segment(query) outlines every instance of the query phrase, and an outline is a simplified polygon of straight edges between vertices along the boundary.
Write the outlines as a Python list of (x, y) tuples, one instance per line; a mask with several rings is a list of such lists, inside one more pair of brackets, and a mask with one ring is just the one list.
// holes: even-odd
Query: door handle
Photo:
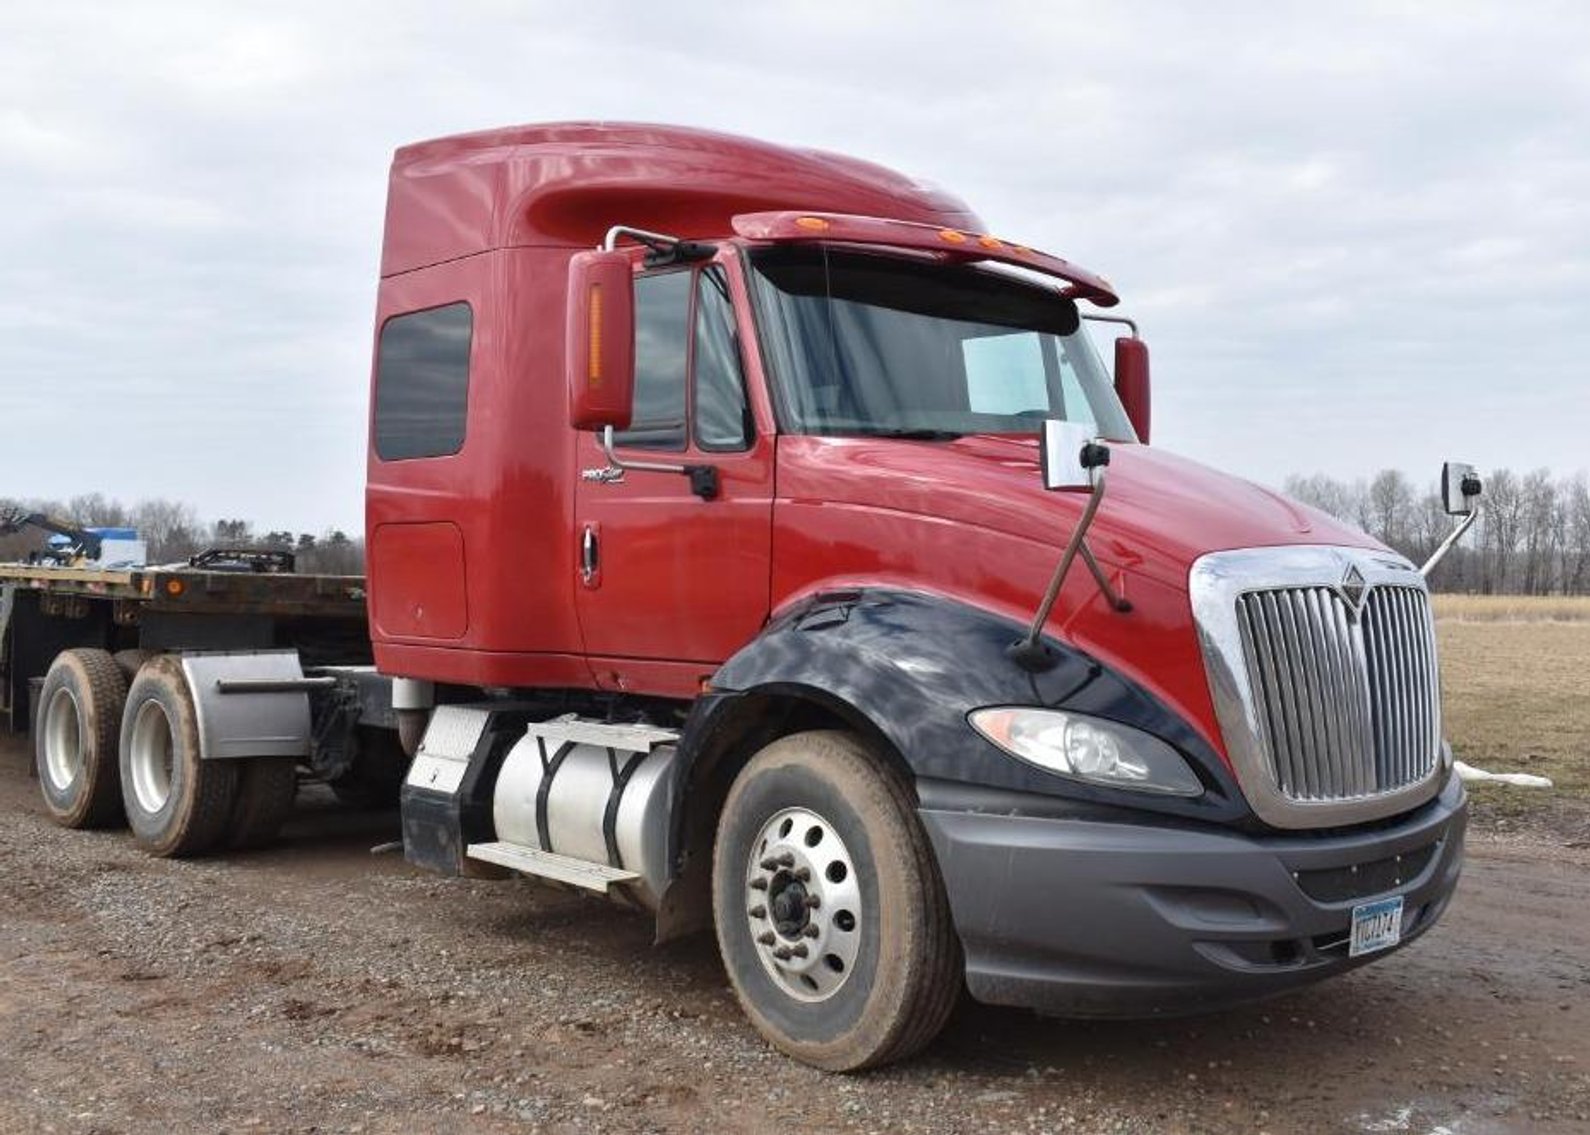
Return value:
[(599, 540), (597, 526), (593, 524), (586, 524), (582, 531), (580, 555), (582, 582), (588, 587), (597, 587), (599, 567)]

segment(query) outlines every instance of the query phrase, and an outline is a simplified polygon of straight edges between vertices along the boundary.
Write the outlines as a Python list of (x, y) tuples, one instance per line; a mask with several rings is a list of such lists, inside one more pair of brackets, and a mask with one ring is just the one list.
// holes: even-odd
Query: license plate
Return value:
[(1404, 899), (1400, 896), (1357, 906), (1353, 909), (1349, 950), (1349, 956), (1355, 957), (1392, 947), (1400, 941)]

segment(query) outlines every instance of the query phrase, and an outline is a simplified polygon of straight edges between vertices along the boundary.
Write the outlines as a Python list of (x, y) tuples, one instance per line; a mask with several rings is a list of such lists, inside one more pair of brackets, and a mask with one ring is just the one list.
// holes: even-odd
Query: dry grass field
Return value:
[(1479, 622), (1590, 622), (1590, 596), (1551, 596), (1547, 597), (1502, 595), (1435, 595), (1434, 608), (1437, 618), (1444, 621)]
[(1523, 771), (1551, 777), (1556, 788), (1544, 791), (1489, 785), (1472, 786), (1477, 818), (1505, 827), (1515, 823), (1546, 826), (1574, 842), (1590, 838), (1590, 598), (1439, 596), (1435, 602), (1447, 733), (1460, 760), (1493, 771)]

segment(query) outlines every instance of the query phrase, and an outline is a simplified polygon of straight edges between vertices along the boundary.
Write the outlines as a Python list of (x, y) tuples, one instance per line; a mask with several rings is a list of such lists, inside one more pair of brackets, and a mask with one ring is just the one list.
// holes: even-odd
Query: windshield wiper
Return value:
[(917, 428), (878, 428), (876, 429), (860, 429), (843, 431), (847, 433), (862, 436), (906, 440), (941, 441), (950, 441), (957, 440), (966, 436), (963, 432), (941, 429)]

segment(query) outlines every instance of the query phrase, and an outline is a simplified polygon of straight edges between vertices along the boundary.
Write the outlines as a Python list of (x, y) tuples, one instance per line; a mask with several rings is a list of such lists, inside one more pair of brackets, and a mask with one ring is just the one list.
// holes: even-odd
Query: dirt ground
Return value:
[(1590, 1119), (1590, 860), (1585, 851), (1521, 839), (1476, 841), (1459, 894), (1442, 925), (1408, 949), (1332, 983), (1252, 1008), (1188, 1021), (1084, 1025), (966, 1004), (928, 1054), (907, 1065), (860, 1077), (825, 1076), (769, 1051), (737, 1012), (710, 939), (651, 948), (645, 920), (601, 903), (530, 884), (439, 879), (369, 848), (395, 837), (395, 815), (351, 815), (311, 792), (278, 848), (230, 858), (167, 863), (142, 856), (126, 834), (58, 830), (42, 817), (22, 744), (4, 740), (0, 758), (0, 1131), (86, 1132), (825, 1132), (1449, 1132), (1585, 1132)]

